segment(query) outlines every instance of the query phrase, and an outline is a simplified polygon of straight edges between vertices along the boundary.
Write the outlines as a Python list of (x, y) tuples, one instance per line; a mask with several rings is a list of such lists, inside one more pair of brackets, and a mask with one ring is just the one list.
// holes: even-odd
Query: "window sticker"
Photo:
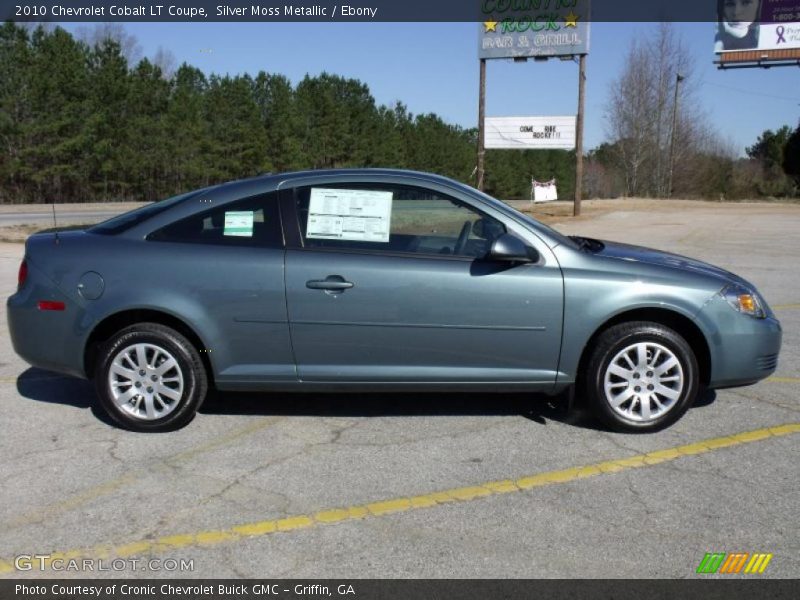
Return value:
[(254, 211), (225, 211), (224, 236), (252, 237), (253, 233)]
[(393, 194), (389, 191), (333, 189), (327, 188), (311, 188), (306, 237), (312, 239), (328, 239), (380, 242), (389, 243), (390, 227)]

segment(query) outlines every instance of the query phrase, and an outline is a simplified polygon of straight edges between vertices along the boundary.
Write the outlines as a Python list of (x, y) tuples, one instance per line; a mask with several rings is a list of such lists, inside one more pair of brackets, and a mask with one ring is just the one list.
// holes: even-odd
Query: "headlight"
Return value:
[(738, 284), (731, 284), (722, 290), (720, 293), (733, 308), (741, 313), (746, 314), (755, 318), (766, 318), (766, 313), (763, 304), (756, 292)]

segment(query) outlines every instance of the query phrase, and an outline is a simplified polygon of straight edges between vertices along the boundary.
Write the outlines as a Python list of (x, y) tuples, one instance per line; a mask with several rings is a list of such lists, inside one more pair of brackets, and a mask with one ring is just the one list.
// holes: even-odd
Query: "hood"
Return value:
[(683, 271), (688, 271), (716, 278), (723, 282), (737, 282), (752, 288), (749, 283), (740, 277), (726, 270), (702, 261), (679, 255), (649, 248), (607, 241), (603, 240), (604, 248), (594, 254), (597, 256), (672, 268)]

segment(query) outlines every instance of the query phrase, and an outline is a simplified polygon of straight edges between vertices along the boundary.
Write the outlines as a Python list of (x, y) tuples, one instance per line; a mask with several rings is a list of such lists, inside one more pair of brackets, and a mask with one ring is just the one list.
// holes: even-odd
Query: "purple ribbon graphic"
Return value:
[(776, 28), (776, 32), (778, 37), (776, 44), (776, 45), (782, 43), (787, 43), (785, 38), (784, 35), (785, 30), (784, 26), (780, 26)]

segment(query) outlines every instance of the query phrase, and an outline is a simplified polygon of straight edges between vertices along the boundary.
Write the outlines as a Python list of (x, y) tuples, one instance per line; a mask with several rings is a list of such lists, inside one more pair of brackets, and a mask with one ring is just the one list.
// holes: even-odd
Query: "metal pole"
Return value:
[(484, 187), (485, 157), (485, 129), (484, 125), (485, 117), (485, 102), (486, 80), (486, 59), (480, 59), (480, 73), (479, 94), (478, 137), (477, 162), (477, 182), (476, 186), (478, 190), (483, 191)]
[(579, 216), (581, 211), (583, 169), (583, 141), (584, 119), (585, 93), (586, 69), (586, 55), (580, 55), (579, 60), (578, 109), (576, 123), (576, 165), (575, 184), (574, 207), (574, 216)]
[(680, 83), (685, 79), (679, 72), (676, 76), (675, 90), (675, 94), (673, 106), (673, 113), (669, 160), (669, 171), (667, 191), (667, 196), (669, 199), (672, 195), (674, 164), (674, 151), (678, 119), (679, 91)]

